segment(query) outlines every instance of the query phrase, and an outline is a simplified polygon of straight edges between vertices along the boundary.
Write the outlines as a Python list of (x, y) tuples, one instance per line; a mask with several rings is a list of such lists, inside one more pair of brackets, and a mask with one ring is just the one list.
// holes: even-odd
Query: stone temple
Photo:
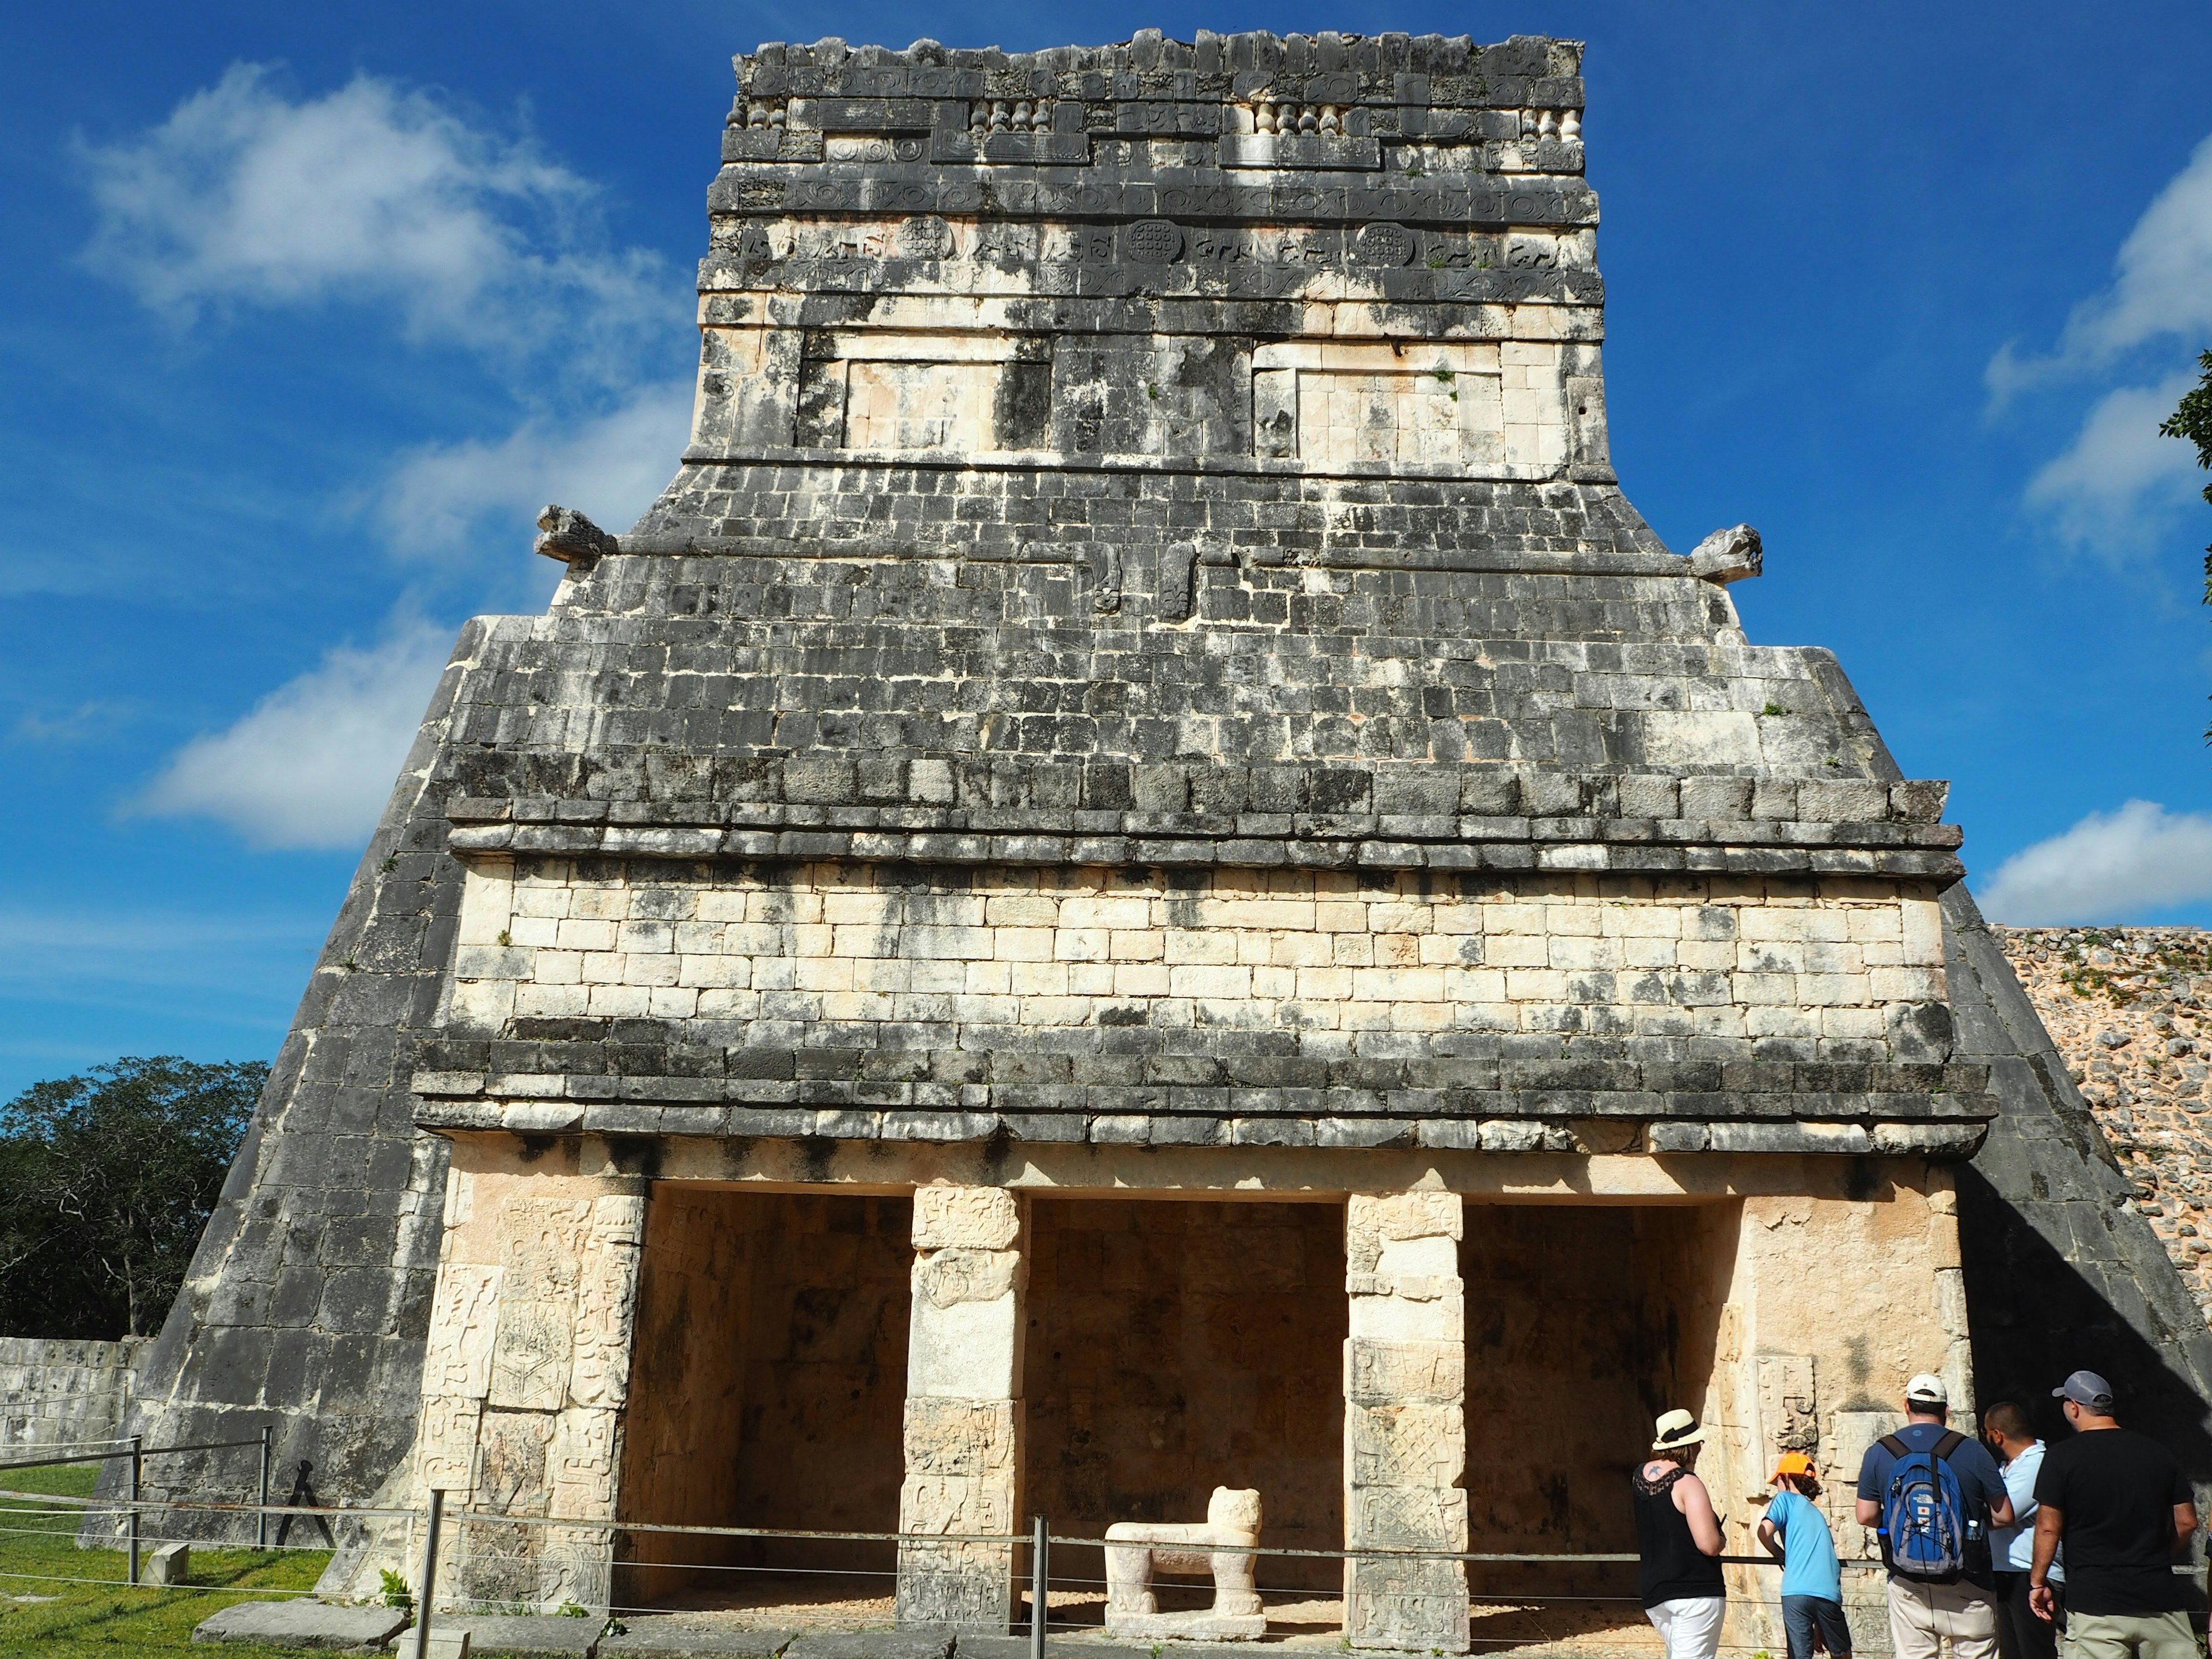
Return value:
[[(143, 1379), (134, 1427), (156, 1443), (275, 1429), (325, 1502), (453, 1504), (558, 1524), (460, 1523), (445, 1550), (452, 1592), (501, 1601), (634, 1605), (682, 1588), (699, 1564), (894, 1571), (902, 1621), (1000, 1630), (1021, 1616), (1017, 1549), (964, 1536), (1201, 1520), (1216, 1486), (1261, 1493), (1269, 1547), (1578, 1553), (1632, 1547), (1625, 1475), (1665, 1407), (1698, 1410), (1738, 1552), (1778, 1450), (1812, 1451), (1846, 1543), (1851, 1476), (1913, 1371), (1942, 1372), (1960, 1408), (2094, 1364), (2203, 1477), (2212, 1342), (1965, 890), (1942, 784), (1903, 779), (1832, 655), (1747, 641), (1728, 587), (1760, 568), (1748, 529), (1670, 551), (1625, 499), (1607, 457), (1596, 197), (1584, 181), (1579, 45), (1547, 39), (1141, 34), (1125, 45), (1031, 52), (769, 46), (743, 58), (709, 199), (695, 431), (663, 495), (619, 538), (556, 511), (539, 546), (567, 564), (548, 612), (467, 625), (315, 973), (228, 1192)], [(1495, 1567), (1389, 1555), (1263, 1562), (1261, 1587), (1340, 1595), (1351, 1646), (1462, 1651)], [(328, 1584), (369, 1586), (409, 1542), (392, 1523), (349, 1528)], [(646, 1522), (902, 1534), (898, 1541), (705, 1538), (632, 1529)], [(229, 1492), (237, 1474), (217, 1456), (154, 1465), (167, 1493)], [(1061, 1571), (1098, 1578), (1103, 1554), (1066, 1550)]]

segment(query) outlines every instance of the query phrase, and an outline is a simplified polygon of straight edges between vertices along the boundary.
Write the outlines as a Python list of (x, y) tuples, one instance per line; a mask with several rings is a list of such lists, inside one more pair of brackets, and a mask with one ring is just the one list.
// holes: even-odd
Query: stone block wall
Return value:
[(1803, 1039), (1837, 1058), (1887, 1059), (1894, 1030), (1944, 995), (1940, 919), (1932, 893), (1864, 878), (1437, 878), (1413, 872), (1326, 872), (1219, 870), (1180, 875), (1098, 869), (979, 869), (951, 884), (896, 866), (821, 865), (740, 868), (702, 879), (686, 866), (650, 884), (565, 859), (538, 858), (472, 867), (464, 907), (450, 1020), (458, 1030), (504, 1030), (510, 1022), (647, 1018), (830, 1029), (860, 1024), (962, 1027), (1209, 1026), (1325, 1032), (1462, 1030)]
[(2202, 1311), (2212, 1316), (2212, 936), (2194, 927), (1990, 928), (2135, 1193), (2124, 1202), (2148, 1220)]
[(0, 1338), (0, 1455), (24, 1449), (109, 1440), (122, 1432), (136, 1390), (137, 1370), (152, 1340), (130, 1337), (113, 1342), (63, 1339)]

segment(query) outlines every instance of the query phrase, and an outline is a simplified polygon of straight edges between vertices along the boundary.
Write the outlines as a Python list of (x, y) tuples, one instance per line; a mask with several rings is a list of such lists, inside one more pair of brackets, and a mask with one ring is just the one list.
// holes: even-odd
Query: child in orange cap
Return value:
[(1850, 1659), (1852, 1644), (1840, 1597), (1840, 1567), (1827, 1521), (1814, 1502), (1820, 1490), (1812, 1460), (1801, 1451), (1783, 1454), (1772, 1477), (1777, 1493), (1758, 1526), (1759, 1541), (1783, 1563), (1782, 1605), (1790, 1659), (1808, 1659), (1823, 1647), (1835, 1659)]

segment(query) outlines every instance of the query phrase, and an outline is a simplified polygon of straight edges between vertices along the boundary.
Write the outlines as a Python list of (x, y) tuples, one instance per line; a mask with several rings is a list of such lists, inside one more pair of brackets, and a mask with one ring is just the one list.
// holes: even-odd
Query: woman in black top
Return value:
[(1722, 1530), (1706, 1488), (1692, 1470), (1705, 1433), (1689, 1412), (1677, 1409), (1658, 1419), (1652, 1456), (1632, 1479), (1641, 1562), (1641, 1601), (1666, 1646), (1668, 1659), (1712, 1659), (1718, 1648), (1725, 1606), (1725, 1587), (1719, 1558), (1723, 1547)]

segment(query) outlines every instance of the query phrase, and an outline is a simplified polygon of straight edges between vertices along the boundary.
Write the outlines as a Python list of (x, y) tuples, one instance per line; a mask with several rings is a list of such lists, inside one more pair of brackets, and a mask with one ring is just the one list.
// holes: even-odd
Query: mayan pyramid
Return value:
[[(1271, 1537), (1350, 1548), (1589, 1547), (1616, 1534), (1618, 1445), (1578, 1445), (1556, 1492), (1487, 1426), (1511, 1390), (1600, 1386), (1617, 1437), (1683, 1401), (1718, 1430), (1725, 1481), (1749, 1488), (1778, 1444), (1846, 1469), (1911, 1370), (1942, 1370), (1960, 1407), (2093, 1364), (2206, 1477), (2207, 1332), (1966, 893), (1942, 784), (1905, 780), (1830, 653), (1747, 641), (1729, 592), (1763, 558), (1747, 527), (1670, 550), (1622, 495), (1607, 448), (1597, 197), (1583, 177), (1582, 46), (1559, 40), (1142, 33), (1125, 45), (1031, 52), (769, 46), (742, 58), (708, 203), (696, 426), (661, 497), (619, 537), (553, 511), (539, 544), (567, 569), (546, 613), (468, 623), (356, 875), (144, 1384), (132, 1428), (156, 1444), (275, 1430), (326, 1502), (413, 1501), (429, 1486), (566, 1525), (540, 1547), (464, 1541), (454, 1571), (473, 1594), (605, 1605), (681, 1577), (627, 1521), (741, 1522), (777, 1500), (717, 1410), (803, 1373), (746, 1364), (801, 1287), (888, 1309), (833, 1439), (855, 1530), (962, 1535), (1203, 1513), (1212, 1484), (1263, 1490)], [(1312, 1444), (1236, 1441), (1242, 1359), (1191, 1364), (1156, 1458), (1107, 1397), (1137, 1370), (1079, 1265), (1142, 1246), (1141, 1302), (1190, 1334), (1279, 1304)], [(1360, 1645), (1466, 1648), (1468, 1581), (1456, 1562), (1376, 1563), (1346, 1575), (1348, 1637)], [(900, 1544), (902, 1616), (1002, 1627), (1017, 1613), (1003, 1547)], [(1579, 1382), (1555, 1379), (1531, 1330), (1552, 1284), (1589, 1352)], [(236, 1484), (214, 1459), (155, 1468), (175, 1493)]]

